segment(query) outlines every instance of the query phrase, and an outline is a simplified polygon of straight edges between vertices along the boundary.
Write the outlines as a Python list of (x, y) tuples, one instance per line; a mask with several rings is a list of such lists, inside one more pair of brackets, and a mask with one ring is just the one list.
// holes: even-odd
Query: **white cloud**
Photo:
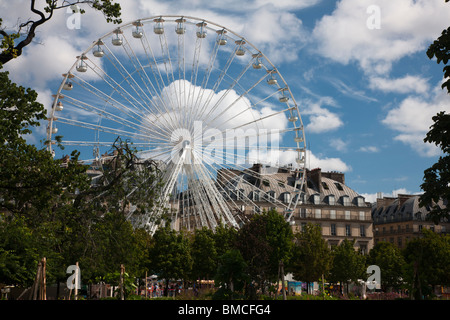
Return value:
[(398, 133), (394, 139), (410, 146), (421, 155), (426, 156), (435, 156), (440, 154), (440, 150), (434, 145), (422, 142), (425, 136), (433, 122), (432, 117), (441, 111), (445, 110), (448, 103), (448, 97), (444, 91), (438, 86), (431, 92), (432, 99), (425, 99), (421, 96), (410, 96), (406, 98), (395, 108), (390, 110), (381, 122)]
[(338, 115), (321, 106), (321, 101), (313, 103), (306, 101), (301, 114), (309, 116), (309, 122), (305, 128), (305, 132), (310, 133), (321, 133), (335, 130), (342, 126), (343, 124), (342, 120), (340, 119)]
[[(396, 189), (388, 193), (380, 192), (382, 197), (396, 197), (400, 194), (408, 194), (408, 195), (412, 194), (416, 194), (418, 193), (413, 193), (409, 191), (405, 188), (398, 188), (400, 189)], [(377, 199), (378, 195), (377, 193), (363, 193), (360, 195), (364, 197), (366, 202), (375, 203)]]
[[(316, 25), (313, 31), (313, 36), (317, 44), (317, 50), (322, 56), (344, 64), (356, 61), (362, 69), (368, 73), (384, 74), (389, 72), (393, 63), (406, 56), (423, 50), (443, 29), (447, 28), (450, 17), (450, 6), (441, 0), (398, 0), (394, 1), (388, 0), (374, 0), (369, 2), (357, 0), (343, 0), (337, 3), (336, 8), (331, 14), (323, 17)], [(371, 13), (366, 13), (369, 5), (377, 6), (380, 10), (380, 29), (369, 29), (366, 22), (371, 19)]]
[(384, 92), (403, 93), (411, 93), (424, 94), (428, 93), (429, 89), (429, 85), (427, 79), (417, 76), (406, 75), (402, 78), (392, 79), (380, 77), (371, 77), (369, 80), (369, 88), (379, 90)]
[(358, 90), (348, 85), (341, 80), (337, 79), (328, 79), (329, 82), (341, 93), (347, 96), (351, 97), (355, 99), (371, 102), (374, 102), (378, 100), (367, 95), (366, 94), (363, 90)]
[(56, 36), (47, 36), (40, 44), (34, 43), (28, 46), (20, 57), (11, 61), (4, 67), (11, 72), (11, 78), (16, 82), (22, 84), (26, 83), (28, 85), (38, 89), (45, 89), (48, 81), (56, 79), (63, 79), (62, 74), (66, 72), (72, 66), (75, 61), (76, 57), (79, 53), (70, 43)]
[(333, 158), (317, 156), (313, 154), (309, 149), (307, 152), (306, 161), (308, 169), (320, 168), (324, 171), (329, 171), (348, 172), (352, 170), (351, 166), (350, 166), (340, 159), (338, 158)]
[(359, 151), (369, 153), (375, 153), (379, 152), (379, 148), (375, 146), (364, 146), (359, 149)]
[(329, 144), (330, 146), (338, 151), (345, 152), (347, 151), (348, 143), (339, 138), (335, 138), (337, 139), (331, 139)]
[[(253, 162), (257, 162), (273, 166), (282, 166), (291, 164), (295, 167), (297, 166), (296, 161), (298, 155), (296, 151), (290, 150), (274, 150), (268, 151), (260, 150), (258, 155), (257, 150), (252, 150), (249, 154), (249, 159), (252, 159)], [(348, 172), (352, 170), (351, 166), (350, 166), (340, 159), (338, 158), (323, 157), (320, 155), (314, 155), (310, 150), (306, 150), (305, 165), (308, 169), (320, 168), (324, 171), (329, 171)]]

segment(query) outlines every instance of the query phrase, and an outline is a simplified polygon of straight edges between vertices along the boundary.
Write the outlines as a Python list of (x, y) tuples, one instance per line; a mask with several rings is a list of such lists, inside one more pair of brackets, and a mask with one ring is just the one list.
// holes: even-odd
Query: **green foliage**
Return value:
[(154, 234), (149, 249), (149, 257), (150, 263), (149, 268), (151, 273), (157, 274), (160, 279), (166, 279), (166, 286), (169, 280), (187, 279), (192, 267), (192, 263), (191, 250), (187, 236), (182, 233), (178, 233), (170, 228), (169, 223), (164, 226), (157, 229)]
[[(450, 183), (450, 157), (449, 153), (450, 149), (450, 115), (440, 111), (433, 119), (434, 123), (431, 127), (424, 140), (425, 143), (433, 143), (441, 149), (444, 154), (433, 166), (425, 170), (423, 178), (424, 182), (421, 186), (424, 193), (420, 198), (420, 205), (434, 207), (429, 216), (436, 224), (444, 219), (448, 220), (450, 217), (450, 208), (440, 208), (434, 204), (440, 199), (450, 200), (450, 188), (448, 187)], [(442, 89), (446, 88), (448, 93), (450, 93), (450, 67), (448, 64), (450, 57), (450, 27), (442, 31), (441, 35), (430, 45), (426, 53), (430, 60), (436, 58), (437, 64), (443, 63), (445, 65), (443, 69), (445, 81), (441, 85)]]
[(422, 231), (423, 236), (412, 240), (408, 243), (404, 251), (404, 255), (406, 263), (404, 277), (410, 286), (410, 290), (416, 299), (422, 299), (422, 297), (431, 295), (431, 285), (442, 285), (446, 286), (450, 285), (450, 275), (447, 268), (450, 264), (450, 235), (438, 234), (426, 229)]
[(331, 252), (325, 239), (323, 239), (320, 225), (309, 224), (302, 231), (296, 234), (296, 244), (293, 251), (294, 255), (293, 260), (289, 269), (294, 273), (294, 278), (309, 282), (313, 282), (320, 278), (322, 274), (327, 275), (331, 267), (332, 261)]
[[(121, 11), (120, 4), (114, 2), (114, 0), (74, 0), (70, 1), (62, 0), (46, 0), (46, 5), (42, 10), (38, 7), (36, 7), (36, 0), (30, 0), (30, 10), (34, 15), (34, 17), (38, 16), (38, 19), (30, 19), (24, 23), (20, 23), (17, 32), (8, 33), (2, 29), (0, 29), (0, 36), (2, 36), (2, 41), (0, 45), (0, 64), (4, 64), (21, 55), (23, 48), (30, 44), (35, 37), (37, 28), (51, 19), (55, 10), (63, 9), (75, 5), (81, 5), (80, 13), (82, 14), (86, 12), (83, 8), (83, 6), (88, 6), (95, 10), (102, 12), (107, 22), (111, 22), (119, 24), (123, 21), (120, 19)], [(26, 33), (22, 34), (23, 29), (26, 29)], [(2, 23), (2, 19), (0, 19), (0, 28)], [(15, 41), (19, 39), (17, 43)]]
[(389, 242), (378, 242), (374, 247), (369, 253), (368, 261), (370, 265), (375, 265), (379, 266), (382, 271), (381, 281), (381, 285), (383, 290), (387, 290), (388, 288), (399, 289), (402, 287), (403, 270), (405, 262), (401, 251), (393, 244)]
[(192, 275), (192, 279), (210, 279), (214, 274), (217, 268), (217, 259), (216, 244), (214, 240), (213, 231), (208, 228), (204, 227), (201, 229), (195, 229), (193, 240), (191, 244), (191, 253), (193, 260)]
[[(125, 300), (135, 300), (133, 293), (134, 293), (137, 286), (135, 283), (135, 278), (131, 276), (128, 272), (123, 272), (123, 292)], [(120, 290), (121, 271), (114, 271), (106, 274), (103, 280), (107, 283), (117, 287), (115, 291), (116, 299), (120, 298)]]
[(217, 272), (214, 279), (217, 287), (223, 288), (223, 292), (225, 295), (228, 291), (232, 293), (235, 291), (242, 291), (246, 282), (249, 280), (247, 272), (247, 265), (242, 256), (240, 252), (236, 249), (232, 249), (224, 253), (219, 259), (218, 267)]
[[(445, 65), (447, 64), (450, 58), (450, 27), (442, 31), (441, 35), (430, 45), (426, 53), (429, 59), (433, 59), (435, 56), (437, 64), (443, 63)], [(441, 85), (442, 89), (447, 88), (447, 90), (450, 94), (450, 66), (445, 66), (443, 69), (444, 74), (444, 78), (448, 79)]]
[(330, 271), (330, 280), (336, 284), (336, 282), (347, 283), (351, 281), (355, 282), (359, 279), (363, 279), (366, 277), (365, 258), (362, 254), (355, 250), (354, 247), (355, 240), (344, 239), (339, 245), (333, 248), (333, 263), (332, 267)]
[(424, 171), (424, 181), (420, 188), (425, 192), (420, 198), (420, 205), (423, 206), (429, 205), (433, 210), (429, 213), (429, 218), (437, 224), (445, 219), (450, 219), (450, 208), (437, 206), (436, 203), (441, 199), (450, 199), (450, 190), (449, 186), (450, 180), (450, 114), (446, 114), (445, 112), (441, 112), (432, 118), (434, 122), (424, 141), (427, 142), (436, 144), (444, 153), (444, 155), (440, 156), (437, 162)]
[(2, 134), (2, 139), (1, 144), (12, 143), (17, 140), (24, 141), (23, 135), (30, 134), (32, 126), (39, 126), (39, 120), (45, 119), (46, 113), (43, 105), (36, 101), (37, 95), (36, 91), (29, 88), (25, 88), (14, 83), (9, 78), (9, 72), (0, 72), (0, 131)]

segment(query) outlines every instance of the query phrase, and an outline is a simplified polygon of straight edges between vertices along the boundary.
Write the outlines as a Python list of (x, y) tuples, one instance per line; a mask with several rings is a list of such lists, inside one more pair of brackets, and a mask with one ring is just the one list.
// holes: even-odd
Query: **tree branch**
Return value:
[[(6, 40), (6, 46), (0, 54), (0, 64), (5, 64), (16, 57), (21, 55), (24, 47), (30, 44), (35, 37), (35, 32), (38, 27), (52, 18), (54, 10), (70, 7), (70, 6), (80, 4), (86, 4), (95, 9), (96, 10), (103, 12), (108, 22), (120, 23), (122, 21), (118, 18), (120, 15), (120, 5), (109, 0), (95, 1), (92, 0), (62, 1), (61, 5), (58, 5), (58, 0), (47, 1), (47, 5), (44, 9), (48, 16), (42, 11), (35, 8), (36, 0), (31, 0), (31, 11), (35, 14), (39, 16), (39, 20), (30, 20), (24, 23), (19, 26), (19, 33), (9, 35), (1, 29), (0, 33)], [(16, 45), (14, 47), (14, 38), (18, 37), (21, 29), (30, 26), (26, 33), (26, 37)], [(3, 41), (2, 45), (5, 45), (5, 41)], [(80, 13), (84, 13), (83, 9)]]
[(37, 27), (41, 25), (47, 21), (52, 17), (53, 13), (53, 5), (55, 2), (54, 0), (52, 4), (49, 8), (50, 14), (47, 18), (44, 13), (40, 11), (35, 8), (36, 0), (31, 0), (31, 11), (36, 14), (40, 16), (40, 19), (36, 21), (31, 20), (19, 26), (20, 29), (30, 24), (31, 26), (27, 34), (26, 38), (17, 44), (12, 50), (8, 50), (4, 51), (0, 54), (0, 63), (4, 64), (16, 57), (21, 55), (23, 48), (31, 43), (35, 36), (35, 31)]

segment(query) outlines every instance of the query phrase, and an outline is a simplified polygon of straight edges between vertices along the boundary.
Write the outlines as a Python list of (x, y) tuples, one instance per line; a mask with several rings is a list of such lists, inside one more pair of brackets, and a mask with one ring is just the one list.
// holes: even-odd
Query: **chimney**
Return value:
[(322, 172), (322, 176), (323, 176), (330, 179), (334, 180), (344, 185), (345, 185), (345, 177), (344, 173), (332, 171), (333, 172)]
[(384, 197), (380, 198), (377, 198), (377, 202), (376, 204), (377, 208), (384, 207), (391, 205), (396, 199), (397, 198), (389, 197)]
[(318, 189), (319, 193), (323, 193), (322, 186), (322, 175), (321, 168), (317, 168), (310, 171), (310, 178), (313, 183)]
[(399, 209), (404, 203), (404, 202), (413, 197), (414, 197), (414, 195), (398, 194), (399, 204)]

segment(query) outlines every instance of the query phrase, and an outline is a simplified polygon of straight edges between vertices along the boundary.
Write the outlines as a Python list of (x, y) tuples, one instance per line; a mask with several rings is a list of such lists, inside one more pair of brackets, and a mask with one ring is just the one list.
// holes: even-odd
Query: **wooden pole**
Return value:
[(120, 291), (120, 299), (123, 300), (124, 300), (124, 278), (125, 268), (123, 264), (121, 264), (120, 279), (119, 289)]
[(282, 260), (281, 259), (280, 264), (281, 277), (282, 283), (282, 288), (283, 300), (287, 300), (286, 295), (285, 285), (284, 268), (284, 264)]
[(31, 295), (31, 299), (33, 300), (37, 300), (38, 298), (39, 282), (40, 284), (41, 275), (42, 261), (39, 261), (38, 263), (36, 275), (35, 280), (32, 287)]
[(78, 291), (79, 281), (78, 282), (79, 278), (79, 266), (78, 262), (76, 262), (75, 277), (74, 300), (77, 300)]
[(147, 291), (148, 286), (147, 279), (147, 270), (145, 273), (145, 297), (147, 300), (147, 293), (148, 289)]
[(46, 259), (45, 256), (42, 260), (42, 280), (42, 285), (41, 289), (42, 291), (41, 300), (46, 300)]

